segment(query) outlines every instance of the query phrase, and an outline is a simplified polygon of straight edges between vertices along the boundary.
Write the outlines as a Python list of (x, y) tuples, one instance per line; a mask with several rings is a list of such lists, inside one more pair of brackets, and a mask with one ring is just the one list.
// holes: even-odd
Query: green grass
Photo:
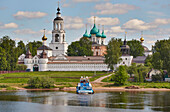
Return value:
[[(26, 82), (30, 79), (28, 78), (15, 78), (18, 77), (36, 77), (41, 76), (56, 77), (67, 77), (65, 78), (54, 78), (52, 79), (56, 82), (79, 82), (79, 79), (82, 76), (89, 76), (89, 77), (94, 75), (94, 72), (90, 71), (73, 71), (65, 72), (51, 71), (47, 71), (45, 72), (31, 72), (17, 73), (1, 74), (0, 77), (0, 83), (24, 83), (22, 84), (28, 83)], [(104, 74), (107, 72), (96, 72), (96, 75)], [(66, 78), (69, 77), (77, 77), (78, 79), (70, 78)], [(6, 77), (15, 77), (13, 78), (4, 78)]]
[[(142, 88), (165, 88), (170, 89), (170, 83), (166, 82), (146, 82), (142, 83), (136, 82), (128, 82), (124, 85), (119, 87), (133, 86), (132, 85), (141, 87)], [(110, 83), (110, 84), (103, 86), (106, 87), (117, 87), (114, 85), (114, 81), (109, 81), (109, 78), (106, 78), (102, 80), (102, 82), (106, 82)]]
[(90, 78), (90, 81), (93, 81), (101, 77), (106, 76), (112, 73), (105, 73), (107, 74), (100, 75)]
[(166, 82), (153, 82), (139, 83), (132, 82), (127, 84), (127, 85), (131, 86), (129, 85), (134, 85), (139, 86), (145, 88), (165, 88), (170, 89), (170, 83)]
[(6, 90), (18, 90), (15, 88), (11, 87), (7, 87)]

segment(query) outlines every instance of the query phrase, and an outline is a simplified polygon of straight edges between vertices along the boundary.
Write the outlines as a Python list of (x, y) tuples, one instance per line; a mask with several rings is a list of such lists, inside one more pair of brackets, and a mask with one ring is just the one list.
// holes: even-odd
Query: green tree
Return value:
[(105, 56), (105, 62), (108, 66), (108, 68), (111, 68), (109, 69), (114, 70), (114, 65), (118, 63), (119, 61), (120, 63), (121, 57), (120, 59), (121, 55), (121, 51), (120, 46), (121, 46), (120, 39), (112, 38), (109, 42), (107, 46), (107, 50)]
[(148, 55), (146, 59), (145, 60), (145, 64), (144, 65), (150, 68), (153, 68), (152, 61), (153, 55)]
[(19, 41), (18, 44), (17, 48), (18, 50), (18, 56), (23, 55), (21, 54), (26, 54), (26, 47), (24, 43), (22, 42), (24, 41)]
[(44, 44), (41, 43), (43, 42), (38, 41), (35, 41), (27, 43), (26, 48), (26, 49), (30, 48), (29, 49), (32, 55), (33, 56), (37, 55), (37, 49)]
[(70, 43), (72, 44), (68, 46), (67, 55), (70, 56), (92, 56), (93, 54), (92, 50), (91, 52), (92, 42), (86, 38), (82, 37), (84, 38), (82, 38), (78, 41)]
[(141, 71), (139, 71), (138, 75), (139, 73), (139, 82), (142, 82), (140, 83), (144, 82), (144, 80), (143, 75)]
[(128, 41), (127, 44), (129, 45), (130, 49), (130, 55), (131, 55), (135, 58), (138, 56), (143, 56), (144, 52), (144, 50), (143, 46), (142, 46), (140, 41), (136, 40), (130, 40), (132, 41)]
[(51, 78), (47, 77), (33, 77), (29, 79), (28, 82), (28, 87), (33, 88), (49, 88), (54, 87), (54, 82)]
[(6, 54), (5, 50), (1, 47), (0, 48), (0, 71), (5, 70), (6, 70), (7, 67)]
[(4, 37), (0, 39), (0, 47), (1, 47), (5, 50), (6, 54), (7, 67), (6, 70), (12, 70), (12, 71), (16, 69), (16, 64), (18, 61), (18, 53), (15, 45), (15, 41), (11, 39), (9, 38), (11, 37), (5, 36)]
[(119, 68), (117, 72), (115, 73), (113, 81), (114, 80), (115, 81), (115, 85), (119, 85), (117, 86), (124, 85), (127, 81), (127, 80), (129, 77), (124, 66), (119, 66)]
[(169, 75), (170, 71), (170, 38), (166, 40), (158, 40), (153, 47), (154, 54), (153, 55), (152, 64), (155, 69), (163, 70), (167, 70)]

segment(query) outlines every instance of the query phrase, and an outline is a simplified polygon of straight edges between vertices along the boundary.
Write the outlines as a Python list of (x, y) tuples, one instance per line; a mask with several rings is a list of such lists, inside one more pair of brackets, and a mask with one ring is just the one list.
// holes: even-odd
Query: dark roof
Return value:
[(147, 56), (138, 56), (135, 58), (133, 58), (132, 62), (135, 63), (145, 63), (146, 57)]
[(63, 18), (59, 17), (57, 17), (53, 20), (63, 20)]
[(43, 45), (36, 50), (44, 50), (42, 49), (47, 50), (53, 50), (51, 48), (45, 45)]

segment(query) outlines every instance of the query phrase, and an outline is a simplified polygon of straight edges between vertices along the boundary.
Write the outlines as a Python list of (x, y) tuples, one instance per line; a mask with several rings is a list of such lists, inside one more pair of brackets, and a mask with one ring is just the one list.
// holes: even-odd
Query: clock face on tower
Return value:
[(55, 42), (59, 42), (59, 34), (56, 34), (55, 37)]

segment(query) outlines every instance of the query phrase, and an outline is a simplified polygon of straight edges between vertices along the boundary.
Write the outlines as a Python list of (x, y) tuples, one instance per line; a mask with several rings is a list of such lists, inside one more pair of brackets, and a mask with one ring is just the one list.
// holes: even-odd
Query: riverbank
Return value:
[[(93, 90), (96, 92), (108, 92), (115, 91), (119, 92), (134, 91), (138, 91), (136, 92), (145, 91), (170, 91), (170, 89), (162, 88), (146, 88), (132, 89), (127, 89), (124, 87), (93, 87)], [(29, 89), (17, 87), (12, 87), (17, 89), (15, 90), (7, 90), (4, 88), (0, 90), (1, 91), (76, 91), (76, 87), (70, 87), (58, 88), (44, 89)]]

